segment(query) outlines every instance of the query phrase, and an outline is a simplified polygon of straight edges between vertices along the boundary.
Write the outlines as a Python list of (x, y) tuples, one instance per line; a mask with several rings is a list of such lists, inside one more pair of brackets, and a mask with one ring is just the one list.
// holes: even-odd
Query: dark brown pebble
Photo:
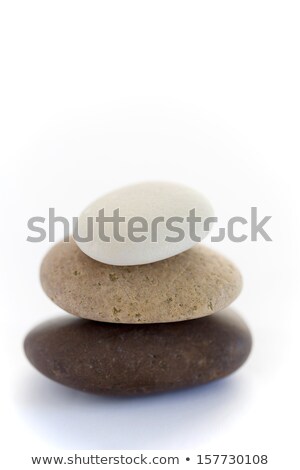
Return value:
[(167, 391), (206, 383), (227, 376), (241, 366), (247, 358), (251, 349), (251, 334), (242, 319), (230, 309), (213, 315), (190, 321), (144, 325), (111, 324), (73, 318), (61, 318), (44, 323), (34, 329), (27, 335), (24, 345), (26, 355), (35, 368), (48, 377), (64, 385), (88, 392), (112, 395), (136, 395)]

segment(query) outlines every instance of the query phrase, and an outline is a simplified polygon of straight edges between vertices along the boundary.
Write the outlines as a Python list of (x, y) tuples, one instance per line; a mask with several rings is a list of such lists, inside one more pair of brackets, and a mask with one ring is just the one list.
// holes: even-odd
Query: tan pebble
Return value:
[(201, 244), (173, 257), (154, 263), (135, 266), (115, 266), (104, 264), (85, 255), (73, 241), (57, 243), (48, 253), (44, 259), (41, 268), (41, 283), (46, 294), (60, 307), (68, 312), (80, 317), (98, 321), (129, 323), (157, 323), (187, 320), (202, 317), (223, 309), (232, 303), (241, 291), (242, 281), (240, 273), (231, 262), (219, 254)]

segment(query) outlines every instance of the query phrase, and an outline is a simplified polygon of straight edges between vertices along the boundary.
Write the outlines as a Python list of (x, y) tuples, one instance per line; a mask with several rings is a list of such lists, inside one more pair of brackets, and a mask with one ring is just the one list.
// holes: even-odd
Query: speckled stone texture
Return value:
[(130, 323), (156, 323), (180, 321), (202, 317), (223, 309), (231, 304), (241, 291), (242, 279), (238, 270), (231, 262), (219, 254), (201, 244), (173, 257), (154, 263), (137, 266), (111, 266), (92, 259), (83, 253), (72, 239), (69, 243), (60, 242), (51, 249), (43, 260), (40, 273), (42, 286), (47, 295), (60, 307), (68, 312), (77, 316), (103, 322)]
[(25, 352), (30, 362), (41, 372), (48, 377), (64, 385), (88, 392), (113, 395), (136, 395), (167, 391), (202, 384), (228, 375), (241, 366), (247, 358), (251, 349), (251, 335), (243, 320), (234, 311), (229, 310), (211, 316), (191, 321), (150, 325), (128, 325), (101, 323), (73, 318), (61, 318), (42, 324), (30, 332), (25, 340)]

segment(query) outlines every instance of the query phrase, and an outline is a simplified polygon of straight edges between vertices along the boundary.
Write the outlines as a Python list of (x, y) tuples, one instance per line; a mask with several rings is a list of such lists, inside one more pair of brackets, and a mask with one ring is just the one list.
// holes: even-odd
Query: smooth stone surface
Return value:
[[(197, 243), (190, 238), (189, 224), (186, 220), (189, 215), (189, 211), (195, 209), (195, 215), (203, 220), (196, 224), (196, 235), (203, 239), (209, 232), (204, 230), (202, 221), (208, 217), (213, 216), (213, 210), (210, 204), (202, 194), (195, 190), (180, 184), (163, 182), (146, 182), (125, 187), (112, 192), (101, 197), (86, 208), (79, 218), (78, 225), (78, 233), (81, 238), (86, 238), (88, 233), (88, 218), (94, 220), (92, 240), (87, 242), (77, 241), (79, 248), (90, 257), (101, 262), (113, 265), (137, 265), (155, 262), (173, 256), (190, 248)], [(111, 239), (108, 243), (99, 238), (99, 228), (95, 222), (98, 212), (104, 208), (104, 216), (112, 217), (114, 210), (119, 209), (119, 217), (125, 217), (125, 221), (120, 223), (120, 235), (124, 237), (124, 242), (117, 241), (113, 235), (113, 223), (104, 223), (104, 234)], [(141, 241), (136, 242), (128, 237), (128, 220), (133, 217), (143, 217), (148, 225), (144, 227), (139, 221), (134, 224), (134, 228), (142, 228), (143, 232), (132, 233), (136, 238), (147, 237)], [(178, 239), (178, 233), (166, 227), (166, 220), (172, 217), (184, 217), (184, 223), (174, 222), (173, 226), (182, 228), (184, 237), (181, 241), (175, 242), (165, 240), (166, 236)], [(157, 241), (153, 242), (152, 234), (156, 229), (150, 230), (152, 222), (156, 217), (164, 217), (164, 221), (157, 224)]]
[(35, 368), (48, 377), (64, 385), (88, 392), (115, 395), (135, 395), (166, 391), (203, 384), (226, 376), (240, 367), (248, 357), (251, 349), (251, 335), (246, 325), (238, 315), (231, 310), (196, 320), (176, 323), (149, 325), (120, 325), (94, 322), (80, 319), (62, 318), (44, 323), (31, 331), (25, 339), (25, 353)]
[(192, 319), (211, 314), (228, 306), (238, 295), (242, 286), (241, 274), (227, 259), (201, 244), (174, 257), (152, 264), (126, 267), (112, 266), (98, 262), (85, 255), (77, 246), (74, 241), (57, 243), (48, 253), (44, 259), (41, 268), (41, 283), (46, 294), (60, 307), (68, 312), (80, 317), (99, 321), (129, 323), (152, 323), (169, 322)]

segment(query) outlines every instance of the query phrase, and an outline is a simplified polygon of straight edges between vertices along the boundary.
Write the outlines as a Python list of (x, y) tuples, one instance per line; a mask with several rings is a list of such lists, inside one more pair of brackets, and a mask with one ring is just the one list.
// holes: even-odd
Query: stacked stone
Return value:
[[(45, 323), (32, 330), (25, 339), (25, 352), (30, 362), (46, 376), (65, 385), (84, 391), (100, 394), (121, 395), (134, 395), (159, 392), (203, 384), (228, 375), (241, 366), (248, 357), (251, 347), (251, 335), (243, 320), (230, 309), (224, 311), (240, 293), (242, 285), (241, 274), (231, 262), (219, 254), (186, 236), (177, 243), (166, 242), (163, 228), (156, 244), (146, 239), (145, 244), (134, 242), (125, 237), (123, 244), (111, 238), (108, 244), (94, 235), (91, 242), (75, 241), (57, 243), (47, 254), (41, 266), (41, 281), (43, 289), (53, 302), (66, 311), (80, 318), (60, 318)], [(196, 208), (196, 212), (206, 218), (212, 214), (211, 206), (200, 194), (184, 186), (167, 183), (144, 183), (119, 190), (97, 200), (80, 216), (79, 225), (84, 232), (88, 217), (93, 217), (103, 208), (109, 212), (118, 207), (121, 214), (143, 216), (147, 221), (156, 216), (187, 215), (187, 209)], [(207, 234), (201, 227), (201, 239)]]

